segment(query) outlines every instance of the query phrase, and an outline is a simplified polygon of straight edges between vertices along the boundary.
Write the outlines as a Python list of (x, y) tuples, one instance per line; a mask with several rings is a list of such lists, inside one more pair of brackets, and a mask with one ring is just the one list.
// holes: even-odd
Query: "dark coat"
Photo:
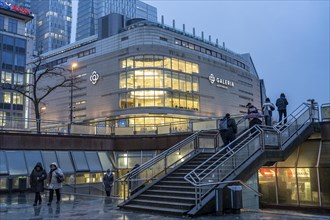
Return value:
[(104, 175), (103, 179), (103, 183), (106, 191), (110, 191), (113, 185), (114, 179), (113, 175), (111, 172), (110, 175), (106, 174)]
[(276, 105), (279, 111), (280, 110), (286, 110), (286, 108), (288, 104), (288, 102), (286, 98), (284, 98), (286, 97), (281, 95), (281, 97), (277, 99), (276, 104)]
[[(43, 192), (44, 188), (44, 181), (47, 177), (47, 173), (46, 172), (43, 168), (41, 163), (39, 162), (38, 162), (31, 173), (30, 177), (30, 181), (31, 189), (33, 192)], [(41, 168), (40, 169), (38, 172), (37, 167)]]

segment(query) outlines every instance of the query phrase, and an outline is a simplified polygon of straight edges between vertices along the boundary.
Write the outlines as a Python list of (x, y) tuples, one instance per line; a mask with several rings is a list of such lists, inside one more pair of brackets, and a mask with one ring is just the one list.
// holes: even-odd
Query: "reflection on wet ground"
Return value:
[[(62, 195), (62, 200), (60, 204), (53, 203), (51, 206), (47, 206), (47, 195), (43, 193), (42, 197), (43, 203), (37, 206), (32, 206), (34, 198), (34, 194), (30, 193), (17, 193), (13, 194), (0, 194), (0, 220), (29, 219), (39, 220), (52, 219), (56, 218), (61, 219), (89, 219), (134, 220), (159, 220), (157, 219), (168, 220), (181, 219), (186, 217), (167, 216), (154, 214), (121, 210), (116, 205), (122, 201), (120, 199), (114, 198), (74, 195)], [(269, 220), (277, 219), (286, 220), (319, 219), (330, 220), (330, 217), (317, 215), (303, 214), (297, 212), (293, 212), (277, 210), (270, 210), (254, 211), (242, 210), (241, 215), (228, 214), (230, 215), (221, 216), (221, 219), (228, 220), (266, 219)], [(210, 215), (193, 218), (200, 220), (219, 219), (220, 216)]]

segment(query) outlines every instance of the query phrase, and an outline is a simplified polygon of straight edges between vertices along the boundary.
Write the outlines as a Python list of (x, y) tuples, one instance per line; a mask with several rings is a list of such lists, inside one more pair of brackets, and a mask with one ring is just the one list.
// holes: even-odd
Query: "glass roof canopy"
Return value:
[(103, 172), (110, 168), (111, 170), (113, 166), (106, 152), (88, 151), (20, 151), (13, 151), (7, 150), (5, 151), (0, 151), (0, 176), (23, 176), (30, 175), (33, 169), (37, 162), (41, 162), (46, 172), (49, 172), (49, 166), (52, 162), (56, 162), (65, 174), (79, 173), (94, 173)]

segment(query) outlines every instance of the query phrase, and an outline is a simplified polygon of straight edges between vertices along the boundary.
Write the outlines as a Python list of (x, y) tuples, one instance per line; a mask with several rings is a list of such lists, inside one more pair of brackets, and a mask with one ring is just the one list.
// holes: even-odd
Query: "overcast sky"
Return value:
[(217, 37), (220, 42), (225, 42), (227, 48), (238, 53), (250, 53), (260, 78), (264, 79), (268, 96), (274, 103), (282, 92), (286, 94), (289, 102), (289, 113), (307, 99), (313, 98), (321, 104), (330, 102), (329, 77), (330, 73), (329, 40), (329, 14), (330, 8), (328, 0), (320, 1), (315, 0), (311, 1), (239, 1), (201, 0), (197, 1), (185, 0), (141, 0), (144, 2), (156, 7), (158, 12), (158, 21), (162, 20), (160, 15), (164, 15), (166, 25), (172, 25), (172, 20), (176, 19), (176, 27), (182, 30), (182, 24), (186, 24), (186, 31), (191, 33), (194, 26), (199, 37), (202, 30), (207, 39), (210, 34), (214, 42)]

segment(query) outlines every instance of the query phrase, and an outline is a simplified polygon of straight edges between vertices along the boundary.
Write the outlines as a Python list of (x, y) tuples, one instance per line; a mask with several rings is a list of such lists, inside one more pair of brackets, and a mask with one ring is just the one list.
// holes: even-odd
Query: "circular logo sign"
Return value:
[(95, 71), (93, 71), (91, 77), (90, 75), (90, 80), (93, 85), (95, 85), (97, 82), (99, 78), (99, 74)]
[(209, 79), (209, 80), (212, 85), (215, 81), (215, 76), (212, 74), (210, 74)]

